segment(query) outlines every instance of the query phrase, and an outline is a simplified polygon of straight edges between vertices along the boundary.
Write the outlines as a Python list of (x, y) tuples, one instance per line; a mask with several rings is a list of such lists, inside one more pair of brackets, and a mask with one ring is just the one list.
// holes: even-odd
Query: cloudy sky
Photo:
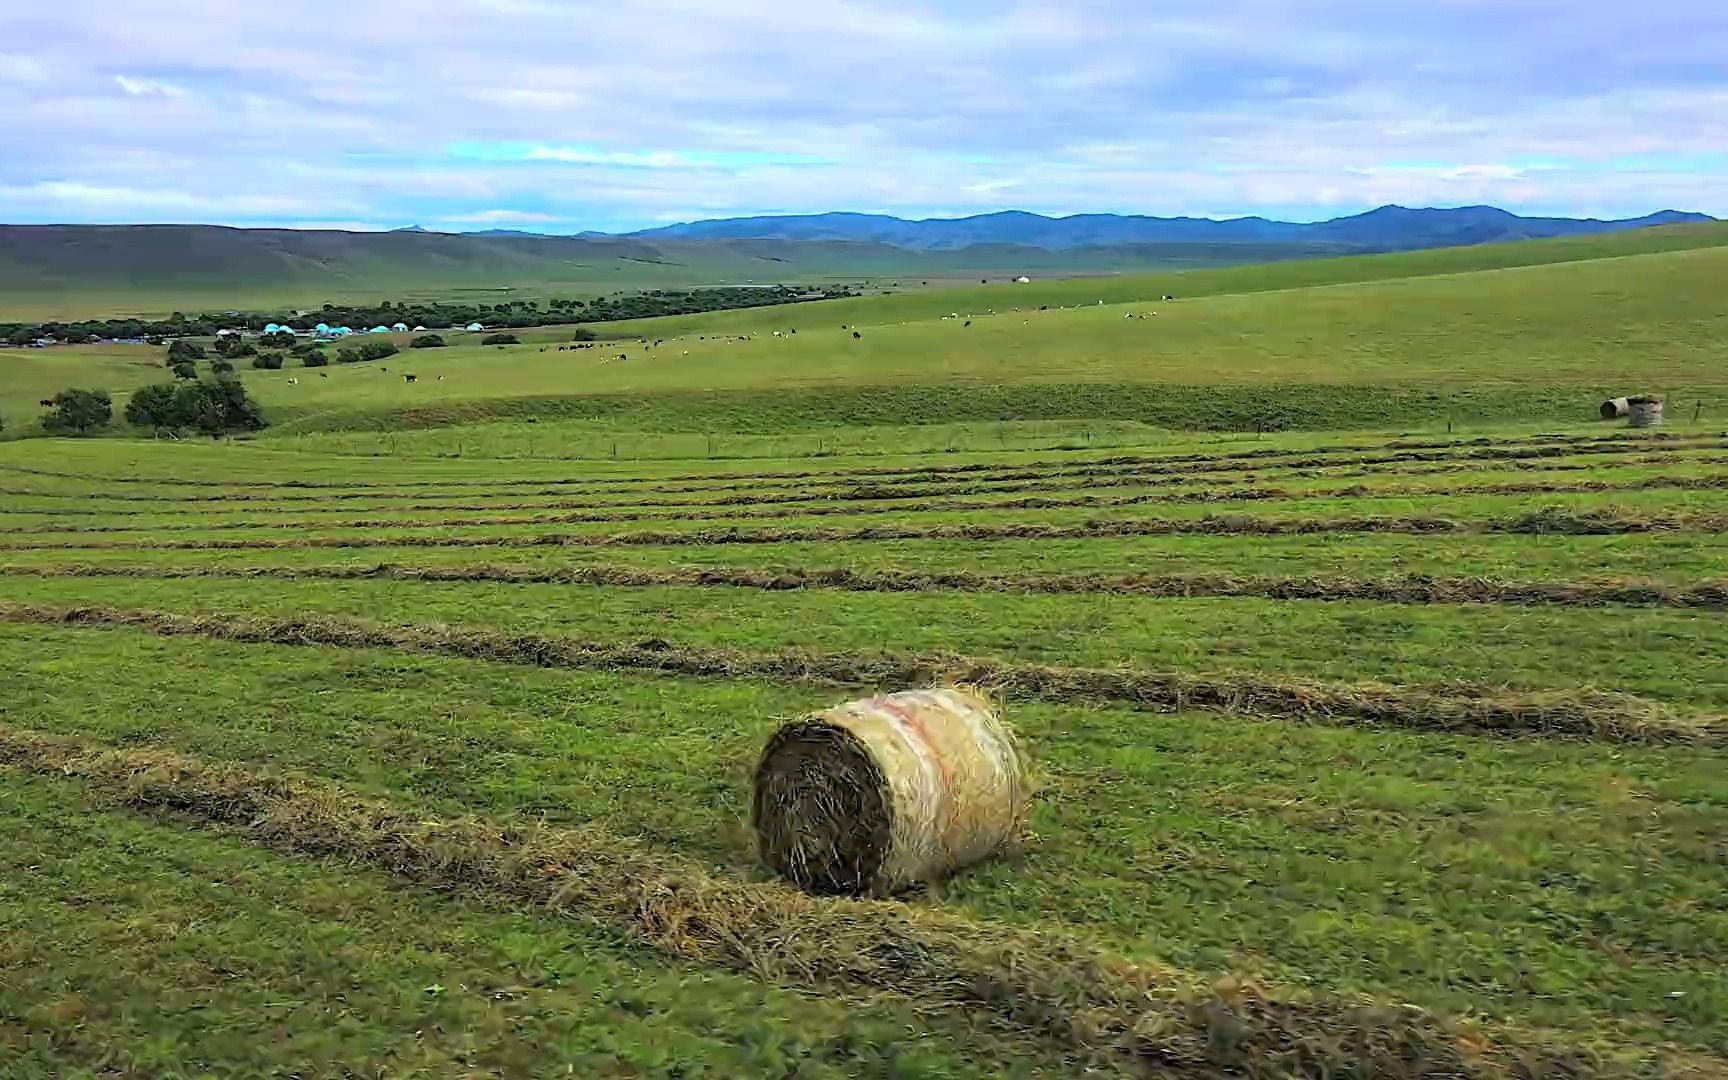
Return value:
[(269, 4), (208, 0), (0, 0), (0, 222), (200, 222), (377, 228), (616, 230), (705, 217), (844, 209), (933, 217), (1006, 209), (1322, 219), (1391, 202), (1409, 205), (1497, 204), (1522, 212), (1628, 217), (1667, 207), (1728, 215), (1728, 4), (1718, 0), (1425, 0), (1414, 5), (1378, 0), (946, 0), (921, 4), (882, 0), (314, 0)]

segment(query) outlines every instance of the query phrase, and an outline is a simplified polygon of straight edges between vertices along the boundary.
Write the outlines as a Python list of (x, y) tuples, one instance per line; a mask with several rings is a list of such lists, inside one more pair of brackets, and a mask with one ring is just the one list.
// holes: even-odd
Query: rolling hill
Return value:
[(1013, 245), (980, 245), (960, 251), (915, 251), (867, 241), (756, 239), (682, 241), (589, 236), (459, 235), (410, 230), (370, 233), (319, 230), (245, 229), (201, 225), (65, 226), (0, 226), (0, 319), (70, 318), (246, 308), (316, 307), (319, 303), (520, 290), (532, 295), (588, 295), (648, 288), (722, 284), (920, 280), (1027, 273), (1072, 274), (1240, 264), (1334, 253), (1324, 245), (1274, 243), (1137, 245), (1117, 248), (1056, 251)]
[(202, 225), (0, 226), (0, 319), (52, 319), (230, 309), (310, 308), (329, 301), (355, 302), (496, 292), (569, 296), (690, 285), (866, 281), (883, 286), (1006, 275), (1066, 276), (1231, 266), (1552, 237), (1586, 237), (1711, 219), (1668, 211), (1625, 221), (1524, 218), (1488, 207), (1425, 211), (1388, 207), (1310, 226), (1251, 218), (1228, 221), (1088, 215), (1057, 219), (1017, 212), (962, 219), (915, 221), (853, 213), (701, 222), (627, 235), (540, 236), (503, 230), (457, 235), (414, 227), (386, 233), (236, 228)]

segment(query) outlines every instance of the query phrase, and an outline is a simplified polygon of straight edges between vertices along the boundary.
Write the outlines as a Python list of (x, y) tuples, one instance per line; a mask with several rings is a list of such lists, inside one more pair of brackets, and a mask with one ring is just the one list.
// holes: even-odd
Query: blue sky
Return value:
[(610, 4), (536, 0), (307, 0), (286, 6), (205, 0), (0, 0), (0, 222), (175, 222), (375, 228), (618, 230), (706, 217), (850, 210), (936, 217), (1005, 209), (1321, 219), (1380, 206), (1491, 203), (1528, 213), (1625, 217), (1671, 207), (1728, 216), (1728, 5), (1716, 0), (1429, 0), (1417, 6), (1374, 0), (1069, 0), (1065, 3), (647, 0)]

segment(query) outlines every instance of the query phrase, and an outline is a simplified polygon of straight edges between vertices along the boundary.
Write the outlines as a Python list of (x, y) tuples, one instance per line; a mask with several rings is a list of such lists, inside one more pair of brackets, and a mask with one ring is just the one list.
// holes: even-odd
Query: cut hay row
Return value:
[[(631, 494), (645, 497), (619, 501), (559, 503), (560, 508), (581, 509), (746, 505), (824, 501), (909, 500), (958, 496), (1142, 486), (1153, 479), (1161, 485), (1198, 485), (1216, 482), (1369, 476), (1402, 472), (1441, 471), (1415, 467), (1470, 462), (1476, 470), (1504, 468), (1576, 454), (1582, 455), (1630, 455), (1626, 461), (1637, 464), (1719, 463), (1720, 459), (1674, 456), (1685, 451), (1728, 449), (1727, 441), (1690, 445), (1651, 455), (1646, 447), (1597, 446), (1550, 453), (1548, 449), (1387, 456), (1352, 459), (1304, 459), (1245, 467), (1223, 466), (1208, 470), (1110, 466), (1092, 466), (998, 479), (975, 473), (943, 487), (922, 481), (917, 485), (887, 481), (862, 486), (851, 483), (811, 483), (801, 491), (763, 492), (757, 484), (642, 487)], [(417, 489), (381, 488), (310, 494), (270, 494), (247, 492), (169, 497), (118, 493), (33, 492), (8, 489), (0, 494), (143, 503), (259, 503), (287, 509), (286, 504), (433, 498)], [(513, 495), (556, 497), (617, 495), (621, 493), (566, 486), (583, 482), (573, 480), (546, 487), (511, 489)], [(485, 494), (458, 490), (444, 498), (472, 500)], [(668, 495), (707, 495), (719, 497), (705, 500), (656, 498)], [(455, 503), (420, 504), (428, 509), (458, 509)], [(184, 507), (169, 512), (197, 512)]]
[[(482, 501), (423, 501), (388, 507), (323, 505), (329, 502), (447, 499), (474, 499), (474, 493), (458, 492), (446, 496), (386, 491), (322, 495), (177, 497), (171, 501), (181, 505), (160, 506), (157, 496), (105, 493), (98, 495), (38, 492), (0, 488), (0, 495), (54, 498), (86, 503), (94, 499), (144, 505), (115, 508), (74, 505), (47, 507), (0, 507), (0, 514), (66, 517), (204, 516), (223, 512), (222, 503), (239, 503), (235, 513), (322, 515), (356, 514), (372, 510), (400, 513), (427, 512), (582, 511), (626, 513), (642, 509), (678, 509), (814, 502), (813, 513), (838, 513), (843, 511), (821, 509), (823, 504), (841, 501), (842, 495), (765, 494), (710, 499), (587, 501), (560, 498), (569, 492), (521, 492)], [(1559, 474), (1657, 465), (1728, 466), (1728, 455), (1681, 456), (1637, 455), (1610, 463), (1555, 461), (1446, 462), (1332, 470), (1304, 469), (1267, 476), (1250, 473), (1226, 478), (1241, 487), (1268, 481), (1335, 481), (1398, 477), (1434, 477), (1516, 471), (1521, 474)], [(866, 490), (857, 501), (889, 504), (954, 497), (969, 490), (955, 486), (935, 493)], [(1027, 489), (1059, 493), (1146, 485), (1140, 478), (1129, 477), (1081, 484), (1034, 484)], [(1218, 483), (1220, 478), (1202, 474), (1158, 478), (1159, 489), (1203, 487)], [(1131, 505), (1103, 500), (1090, 503), (1083, 496), (1069, 499), (1052, 499), (1052, 506)], [(985, 501), (978, 507), (1032, 507), (1034, 495), (1019, 499)], [(1199, 494), (1181, 501), (1210, 502), (1212, 497)], [(555, 501), (522, 501), (522, 497), (538, 495)], [(1451, 489), (1427, 489), (1427, 494), (1442, 494)], [(895, 512), (899, 507), (887, 504), (880, 512)]]
[(1148, 598), (1251, 598), (1294, 601), (1585, 607), (1628, 606), (1728, 611), (1728, 579), (1678, 587), (1647, 581), (1593, 582), (1503, 581), (1486, 578), (1437, 578), (1417, 575), (1382, 578), (1123, 574), (999, 575), (964, 572), (859, 571), (841, 568), (767, 570), (744, 567), (646, 569), (627, 566), (574, 566), (539, 569), (494, 564), (422, 566), (379, 563), (370, 565), (280, 566), (77, 564), (47, 566), (0, 564), (0, 576), (38, 578), (339, 580), (382, 580), (433, 583), (479, 583), (626, 588), (679, 587), (748, 589), (775, 592), (821, 590), (869, 593), (963, 592), (1039, 595), (1115, 595)]
[(568, 829), (473, 820), (440, 821), (329, 785), (156, 751), (108, 749), (0, 725), (0, 765), (42, 776), (75, 780), (92, 794), (134, 810), (221, 828), (288, 855), (329, 858), (373, 868), (458, 897), (582, 920), (676, 960), (745, 972), (767, 983), (805, 989), (894, 993), (933, 1008), (985, 1012), (1015, 1029), (1058, 1041), (1085, 1064), (1159, 1075), (1478, 1077), (1597, 1075), (1608, 1065), (1593, 1053), (1546, 1044), (1537, 1037), (1456, 1024), (1410, 1006), (1279, 995), (1242, 980), (1208, 985), (1188, 973), (1121, 959), (1059, 934), (1030, 932), (889, 901), (814, 899), (788, 887), (720, 875), (689, 859), (617, 836), (598, 824)]
[(1635, 515), (1604, 511), (1544, 510), (1520, 515), (1473, 520), (1426, 516), (1267, 518), (1244, 515), (1213, 515), (1189, 519), (1146, 518), (1061, 525), (1030, 523), (895, 524), (848, 528), (819, 526), (746, 529), (647, 530), (609, 534), (559, 533), (496, 536), (404, 535), (305, 536), (289, 538), (197, 538), (174, 540), (29, 540), (0, 542), (0, 551), (79, 550), (257, 550), (389, 547), (431, 548), (677, 546), (758, 545), (789, 543), (842, 543), (929, 539), (963, 541), (1109, 539), (1157, 536), (1202, 535), (1251, 535), (1284, 536), (1358, 533), (1424, 535), (1510, 534), (1617, 535), (1663, 532), (1728, 533), (1728, 514)]
[[(1135, 472), (1147, 475), (1184, 475), (1198, 471), (1232, 472), (1300, 467), (1326, 467), (1333, 456), (1364, 455), (1357, 463), (1406, 461), (1559, 457), (1574, 454), (1639, 452), (1669, 439), (1677, 449), (1689, 446), (1728, 446), (1728, 432), (1718, 435), (1586, 436), (1560, 442), (1523, 440), (1420, 443), (1401, 442), (1380, 446), (1340, 446), (1295, 450), (1270, 448), (1215, 455), (1122, 455), (1104, 458), (1026, 463), (984, 463), (964, 466), (910, 467), (871, 474), (842, 471), (770, 474), (694, 474), (653, 477), (506, 478), (497, 480), (355, 481), (211, 481), (180, 478), (149, 478), (68, 473), (15, 465), (0, 465), (0, 471), (94, 482), (236, 489), (214, 497), (230, 499), (259, 494), (245, 489), (368, 490), (386, 488), (409, 490), (468, 485), (492, 488), (546, 486), (551, 494), (564, 492), (572, 485), (640, 484), (663, 493), (745, 490), (761, 487), (765, 480), (789, 479), (814, 481), (806, 486), (857, 486), (859, 475), (873, 476), (869, 483), (883, 486), (942, 483), (944, 475), (962, 479), (995, 473), (1005, 481)], [(669, 486), (683, 482), (695, 483), (691, 487)]]
[[(1013, 463), (859, 467), (848, 469), (730, 473), (705, 472), (651, 476), (586, 477), (571, 483), (626, 484), (717, 480), (751, 481), (967, 473), (1003, 469), (1048, 469), (1080, 464), (1153, 464), (1192, 465), (1218, 461), (1241, 461), (1301, 454), (1311, 456), (1372, 452), (1376, 450), (1428, 451), (1477, 447), (1515, 447), (1535, 445), (1635, 443), (1642, 444), (1683, 441), (1714, 437), (1728, 439), (1728, 432), (1714, 433), (1641, 432), (1580, 433), (1556, 433), (1527, 436), (1432, 440), (1397, 439), (1381, 444), (1341, 444), (1300, 449), (1260, 448), (1222, 453), (1116, 455), (1104, 458), (1062, 458)], [(300, 480), (223, 481), (176, 477), (109, 476), (0, 463), (0, 471), (54, 478), (165, 486), (299, 488), (349, 488), (380, 486), (365, 483)], [(381, 486), (439, 487), (449, 485), (448, 480), (398, 482)], [(517, 478), (495, 481), (499, 486), (557, 482), (543, 479)]]
[(1208, 709), (1244, 716), (1311, 722), (1389, 726), (1470, 734), (1534, 735), (1622, 742), (1728, 744), (1728, 717), (1688, 715), (1634, 695), (1588, 690), (1517, 692), (1462, 683), (1428, 687), (1330, 683), (1242, 674), (1210, 676), (1181, 673), (1091, 669), (1011, 663), (959, 655), (728, 650), (670, 645), (658, 640), (633, 645), (439, 626), (382, 625), (341, 618), (282, 618), (198, 615), (104, 607), (54, 607), (0, 603), (0, 621), (77, 627), (138, 629), (166, 636), (194, 636), (249, 643), (402, 649), (464, 658), (554, 668), (642, 671), (707, 678), (757, 678), (901, 690), (940, 684), (980, 686), (1007, 697), (1074, 703), (1118, 704), (1156, 711)]
[(745, 500), (776, 505), (778, 498), (730, 499), (717, 503), (670, 504), (696, 512), (679, 516), (664, 509), (427, 518), (352, 518), (340, 520), (258, 520), (123, 524), (48, 524), (0, 527), (0, 535), (80, 534), (130, 532), (178, 532), (323, 528), (391, 529), (653, 522), (673, 523), (684, 520), (767, 520), (831, 516), (898, 515), (1028, 510), (1093, 510), (1163, 504), (1204, 504), (1311, 499), (1412, 499), (1442, 500), (1455, 497), (1628, 492), (1659, 490), (1712, 491), (1728, 488), (1728, 473), (1699, 476), (1659, 476), (1620, 480), (1538, 481), (1472, 484), (1440, 488), (1395, 488), (1354, 485), (1340, 488), (1306, 489), (1240, 487), (1124, 496), (1024, 497), (1005, 500), (929, 500), (905, 504), (868, 502), (860, 504), (824, 502), (808, 506), (773, 506), (763, 509), (730, 509)]

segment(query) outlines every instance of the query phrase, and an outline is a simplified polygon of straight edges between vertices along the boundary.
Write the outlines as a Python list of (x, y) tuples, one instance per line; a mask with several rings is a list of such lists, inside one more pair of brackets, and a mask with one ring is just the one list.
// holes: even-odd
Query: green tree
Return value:
[(230, 433), (262, 430), (267, 425), (259, 406), (246, 392), (242, 384), (233, 378), (182, 384), (175, 391), (175, 404), (181, 423), (213, 438)]
[(304, 366), (308, 368), (320, 368), (329, 365), (329, 357), (325, 352), (319, 349), (312, 349), (303, 354), (302, 361)]
[(260, 354), (253, 358), (251, 365), (254, 369), (269, 370), (277, 370), (283, 368), (285, 360), (282, 353), (273, 351)]
[(202, 346), (190, 341), (181, 339), (170, 343), (167, 354), (168, 365), (172, 366), (180, 362), (193, 362), (207, 358), (207, 351)]
[(124, 410), (124, 417), (129, 424), (140, 427), (148, 427), (158, 432), (171, 431), (183, 426), (185, 422), (179, 406), (178, 387), (172, 383), (146, 385), (133, 392)]
[(99, 428), (107, 426), (112, 420), (113, 413), (111, 399), (106, 391), (69, 388), (56, 394), (52, 400), (51, 411), (44, 416), (42, 423), (45, 430), (58, 434), (84, 435)]
[(484, 336), (479, 344), (484, 345), (512, 345), (521, 343), (515, 334), (501, 333)]
[(214, 374), (219, 375), (232, 374), (235, 369), (234, 365), (228, 360), (224, 358), (218, 358), (212, 362), (211, 369)]
[(438, 348), (445, 347), (447, 343), (441, 335), (433, 333), (427, 333), (414, 338), (410, 343), (410, 348)]
[(195, 366), (189, 361), (183, 361), (171, 365), (171, 370), (176, 378), (184, 380), (196, 379), (197, 375)]

